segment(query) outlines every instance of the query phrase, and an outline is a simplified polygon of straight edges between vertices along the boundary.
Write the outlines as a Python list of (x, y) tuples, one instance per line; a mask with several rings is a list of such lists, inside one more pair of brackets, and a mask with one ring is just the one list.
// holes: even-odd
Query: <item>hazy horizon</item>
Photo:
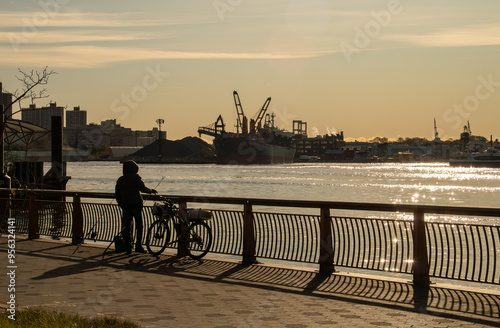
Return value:
[(273, 1), (214, 0), (206, 1), (90, 1), (50, 0), (30, 1), (6, 1), (0, 14), (0, 80), (6, 90), (12, 92), (21, 87), (15, 77), (18, 68), (25, 70), (48, 68), (57, 71), (47, 87), (50, 98), (35, 102), (40, 106), (53, 102), (71, 109), (76, 106), (88, 112), (88, 123), (117, 118), (118, 123), (136, 130), (148, 130), (156, 126), (155, 120), (162, 117), (169, 140), (197, 135), (197, 128), (214, 122), (221, 113), (228, 130), (235, 130), (236, 116), (232, 94), (233, 90), (238, 90), (246, 116), (253, 117), (268, 97), (273, 97), (269, 109), (277, 114), (277, 124), (290, 131), (295, 118), (307, 122), (309, 136), (343, 131), (346, 139), (368, 140), (379, 135), (392, 139), (400, 137), (434, 137), (434, 117), (442, 140), (458, 138), (468, 120), (474, 135), (500, 137), (496, 123), (500, 117), (500, 2), (491, 0), (475, 2), (459, 0), (427, 1), (396, 0), (376, 1), (277, 0)]

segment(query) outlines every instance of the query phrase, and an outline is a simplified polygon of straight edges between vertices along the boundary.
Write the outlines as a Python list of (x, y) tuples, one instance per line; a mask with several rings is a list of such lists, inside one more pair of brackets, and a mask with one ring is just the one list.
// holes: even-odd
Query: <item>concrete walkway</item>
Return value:
[[(500, 293), (446, 288), (434, 284), (428, 291), (414, 297), (412, 285), (402, 281), (390, 281), (344, 274), (321, 276), (312, 271), (257, 265), (246, 267), (235, 262), (212, 259), (197, 261), (165, 255), (155, 258), (147, 254), (119, 254), (110, 249), (103, 257), (104, 248), (95, 246), (92, 242), (82, 246), (71, 256), (76, 247), (67, 243), (44, 240), (26, 240), (16, 239), (16, 288), (15, 295), (17, 308), (34, 306), (89, 315), (114, 315), (132, 320), (146, 327), (394, 327), (467, 327), (500, 326)], [(0, 275), (0, 302), (4, 308), (8, 299), (9, 269), (2, 265), (3, 271)], [(7, 240), (4, 235), (0, 240), (0, 263), (7, 263)]]

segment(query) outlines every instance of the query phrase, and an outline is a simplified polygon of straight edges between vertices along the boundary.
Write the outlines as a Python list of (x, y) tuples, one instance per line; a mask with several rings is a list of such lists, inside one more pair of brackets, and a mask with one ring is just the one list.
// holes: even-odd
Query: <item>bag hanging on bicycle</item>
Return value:
[(187, 211), (187, 216), (186, 216), (188, 220), (210, 220), (212, 217), (212, 212), (209, 210), (207, 210), (199, 208), (196, 209), (192, 208), (188, 208)]

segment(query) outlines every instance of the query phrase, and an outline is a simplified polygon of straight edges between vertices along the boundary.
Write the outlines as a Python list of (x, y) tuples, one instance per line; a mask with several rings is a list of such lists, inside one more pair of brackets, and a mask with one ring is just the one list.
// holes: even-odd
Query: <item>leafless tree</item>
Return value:
[(14, 99), (11, 104), (4, 108), (3, 114), (5, 114), (8, 108), (14, 106), (14, 104), (18, 103), (20, 109), (17, 111), (12, 113), (10, 116), (21, 111), (21, 101), (24, 99), (30, 99), (32, 104), (34, 103), (35, 99), (47, 98), (49, 96), (47, 93), (47, 89), (44, 87), (40, 89), (37, 87), (41, 87), (47, 85), (51, 76), (58, 73), (45, 67), (42, 71), (38, 71), (32, 70), (28, 72), (18, 69), (19, 75), (15, 77), (23, 84), (22, 88), (17, 90), (13, 92)]
[[(28, 72), (18, 69), (19, 75), (15, 77), (21, 82), (22, 88), (12, 92), (14, 99), (5, 109), (4, 107), (0, 117), (0, 175), (3, 175), (4, 165), (4, 134), (6, 127), (7, 119), (13, 115), (21, 111), (21, 101), (24, 99), (30, 99), (32, 104), (35, 99), (48, 98), (47, 90), (44, 86), (48, 84), (49, 78), (53, 75), (58, 73), (46, 67), (41, 71), (32, 70)], [(19, 105), (19, 110), (15, 112), (6, 117), (5, 115), (8, 109), (13, 107), (17, 102)]]

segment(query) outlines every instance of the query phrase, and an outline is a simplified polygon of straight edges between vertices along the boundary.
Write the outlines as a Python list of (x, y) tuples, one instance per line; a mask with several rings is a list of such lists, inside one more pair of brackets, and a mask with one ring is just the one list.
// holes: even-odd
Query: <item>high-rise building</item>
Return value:
[(10, 106), (12, 102), (12, 99), (13, 95), (9, 93), (5, 92), (3, 92), (2, 83), (0, 83), (0, 92), (1, 90), (0, 97), (0, 105), (3, 105), (4, 107), (4, 111), (7, 109), (6, 113), (5, 111), (5, 116), (9, 118), (12, 114), (12, 107)]
[(80, 109), (79, 105), (78, 107), (74, 107), (74, 109), (72, 110), (66, 111), (66, 127), (77, 126), (83, 126), (87, 125), (87, 112), (84, 110), (80, 110)]
[(28, 107), (30, 108), (22, 108), (22, 120), (45, 128), (51, 130), (51, 116), (60, 116), (64, 121), (64, 107), (58, 107), (55, 102), (50, 104), (48, 107), (44, 107), (38, 108), (33, 104)]

